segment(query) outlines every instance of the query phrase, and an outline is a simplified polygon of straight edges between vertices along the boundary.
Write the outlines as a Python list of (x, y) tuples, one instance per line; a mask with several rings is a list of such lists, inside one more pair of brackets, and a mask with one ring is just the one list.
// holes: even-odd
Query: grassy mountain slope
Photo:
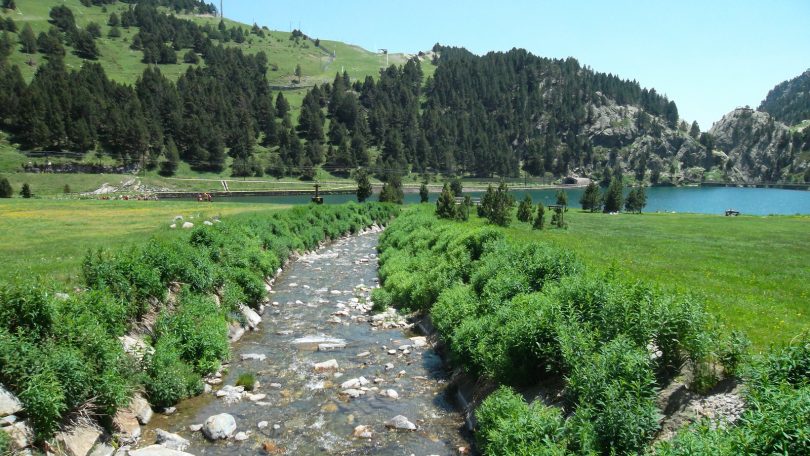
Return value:
[[(288, 32), (265, 30), (265, 38), (251, 35), (245, 43), (239, 44), (231, 42), (225, 45), (242, 48), (245, 53), (254, 54), (264, 50), (271, 65), (277, 65), (277, 70), (268, 73), (268, 81), (274, 85), (288, 85), (293, 80), (295, 67), (300, 64), (303, 71), (302, 86), (331, 81), (334, 77), (335, 72), (345, 69), (352, 79), (364, 79), (367, 75), (375, 76), (385, 63), (384, 57), (356, 46), (336, 41), (321, 40), (321, 47), (334, 52), (334, 57), (324, 50), (316, 47), (312, 41), (293, 42)], [(17, 10), (0, 10), (0, 17), (6, 18), (10, 17), (17, 23), (18, 33), (27, 22), (37, 34), (49, 29), (49, 11), (54, 6), (65, 5), (73, 11), (78, 26), (83, 27), (94, 21), (102, 27), (102, 37), (95, 40), (101, 54), (99, 60), (110, 78), (119, 82), (134, 83), (147, 65), (141, 62), (142, 52), (129, 49), (132, 37), (137, 33), (137, 28), (121, 29), (123, 35), (119, 38), (107, 37), (110, 27), (106, 24), (112, 12), (119, 14), (128, 8), (129, 4), (117, 3), (103, 7), (86, 7), (78, 0), (37, 0), (20, 3)], [(36, 66), (44, 57), (40, 54), (29, 55), (21, 52), (18, 45), (9, 60), (19, 65), (26, 80), (31, 80), (36, 70)], [(159, 65), (162, 73), (172, 79), (176, 79), (188, 68), (189, 64), (179, 63), (175, 65)], [(187, 19), (202, 25), (207, 23), (217, 26), (219, 18), (208, 16), (180, 14), (179, 18)], [(77, 68), (82, 65), (82, 59), (70, 53), (66, 58), (67, 65)], [(407, 57), (402, 54), (391, 54), (388, 61), (392, 64), (404, 63)], [(251, 27), (225, 18), (227, 27), (241, 26), (247, 33)]]
[[(247, 55), (263, 52), (267, 55), (270, 69), (266, 75), (270, 86), (287, 88), (283, 93), (290, 103), (293, 122), (297, 119), (302, 100), (308, 87), (333, 80), (336, 72), (345, 70), (352, 80), (363, 80), (368, 76), (377, 76), (381, 67), (385, 66), (385, 57), (353, 45), (336, 41), (322, 40), (317, 48), (313, 40), (292, 40), (290, 32), (263, 30), (264, 37), (249, 33), (252, 26), (225, 19), (226, 27), (241, 27), (248, 39), (243, 43), (229, 42), (224, 46), (241, 48)], [(134, 84), (148, 65), (141, 62), (144, 53), (130, 49), (132, 39), (138, 31), (138, 27), (120, 28), (122, 35), (118, 38), (107, 37), (111, 28), (107, 25), (110, 14), (115, 13), (120, 16), (130, 5), (119, 2), (105, 7), (86, 7), (78, 0), (38, 0), (18, 3), (17, 10), (0, 10), (0, 19), (13, 18), (18, 32), (9, 34), (15, 48), (8, 60), (19, 67), (26, 81), (30, 81), (46, 57), (40, 53), (24, 54), (19, 43), (19, 35), (25, 25), (29, 24), (36, 35), (50, 29), (49, 12), (53, 6), (64, 5), (72, 10), (78, 27), (83, 28), (93, 21), (101, 27), (102, 36), (95, 41), (100, 53), (98, 61), (112, 80), (127, 84)], [(31, 160), (0, 130), (0, 172), (8, 177), (15, 189), (19, 189), (23, 182), (28, 182), (39, 195), (61, 193), (66, 184), (75, 192), (92, 190), (107, 182), (114, 185), (129, 177), (118, 175), (76, 174), (42, 175), (19, 173), (20, 164)], [(174, 179), (165, 179), (150, 171), (143, 178), (144, 183), (157, 187), (187, 190), (210, 190), (222, 188), (218, 181), (231, 175), (228, 166), (221, 174), (195, 172), (183, 163)], [(183, 52), (178, 52), (178, 64), (158, 64), (162, 74), (176, 81), (191, 65), (182, 62)], [(207, 15), (179, 14), (179, 18), (190, 20), (200, 25), (209, 24), (215, 28), (221, 19)], [(65, 61), (68, 68), (79, 69), (84, 61), (73, 53), (73, 49), (66, 45)], [(387, 57), (390, 64), (403, 64), (409, 56), (401, 54), (392, 54)], [(83, 161), (95, 163), (108, 161), (106, 157), (86, 154)], [(435, 66), (424, 64), (423, 69), (427, 77), (435, 71)], [(319, 177), (323, 180), (339, 180), (323, 172)], [(294, 73), (297, 65), (301, 65), (302, 76), (299, 80)], [(258, 186), (266, 189), (277, 184), (269, 182)], [(185, 181), (179, 179), (211, 179), (211, 181)], [(267, 152), (259, 147), (257, 153)]]

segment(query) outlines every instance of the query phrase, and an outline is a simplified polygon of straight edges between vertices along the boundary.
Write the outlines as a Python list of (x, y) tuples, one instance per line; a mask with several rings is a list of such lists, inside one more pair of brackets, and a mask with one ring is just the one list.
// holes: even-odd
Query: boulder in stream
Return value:
[(407, 430), (412, 431), (416, 430), (416, 425), (414, 424), (405, 417), (401, 415), (398, 415), (393, 418), (389, 420), (384, 423), (387, 428), (399, 430)]
[(373, 434), (371, 426), (360, 425), (355, 427), (353, 432), (353, 436), (357, 438), (363, 438), (372, 439)]
[(330, 360), (315, 364), (314, 367), (315, 372), (323, 372), (334, 371), (340, 368), (336, 359), (332, 359)]
[(156, 437), (156, 443), (166, 448), (179, 451), (184, 451), (191, 444), (188, 440), (176, 434), (165, 431), (161, 429), (155, 429)]
[(214, 415), (208, 418), (203, 425), (202, 431), (206, 438), (213, 440), (227, 439), (234, 435), (237, 427), (236, 422), (233, 416), (223, 412), (222, 414)]
[(129, 456), (195, 456), (185, 452), (164, 447), (164, 446), (155, 444), (147, 447), (136, 450), (132, 450), (128, 452)]

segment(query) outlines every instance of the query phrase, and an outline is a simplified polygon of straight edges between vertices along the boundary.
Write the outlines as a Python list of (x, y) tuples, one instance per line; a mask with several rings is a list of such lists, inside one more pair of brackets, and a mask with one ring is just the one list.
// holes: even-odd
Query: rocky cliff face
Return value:
[(694, 138), (681, 128), (672, 128), (663, 118), (650, 115), (639, 107), (618, 105), (614, 100), (601, 96), (596, 103), (589, 105), (589, 122), (582, 127), (581, 133), (589, 138), (591, 143), (597, 150), (607, 155), (606, 159), (612, 170), (619, 166), (623, 172), (656, 183), (670, 183), (677, 184), (686, 181), (700, 181), (703, 174), (702, 167), (707, 153), (705, 148)]
[(775, 120), (771, 115), (748, 108), (738, 108), (727, 114), (712, 126), (709, 132), (715, 140), (715, 148), (720, 150), (727, 156), (723, 168), (730, 179), (737, 182), (760, 181), (772, 182), (786, 180), (790, 180), (792, 176), (803, 175), (808, 167), (807, 157), (799, 150), (799, 144), (794, 144), (790, 129), (782, 123)]

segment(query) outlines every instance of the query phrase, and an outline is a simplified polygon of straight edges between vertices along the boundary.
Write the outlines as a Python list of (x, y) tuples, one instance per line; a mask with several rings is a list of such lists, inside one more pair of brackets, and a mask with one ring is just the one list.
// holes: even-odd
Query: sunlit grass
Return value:
[(213, 216), (227, 217), (250, 212), (277, 210), (285, 206), (263, 204), (258, 206), (244, 203), (201, 203), (185, 201), (99, 201), (87, 200), (77, 201), (0, 199), (0, 265), (0, 280), (7, 279), (15, 275), (38, 276), (50, 282), (62, 282), (72, 285), (76, 285), (82, 259), (89, 249), (117, 247), (133, 243), (142, 243), (151, 236), (168, 237), (175, 236), (177, 231), (169, 228), (175, 216), (180, 215), (188, 221), (198, 224)]

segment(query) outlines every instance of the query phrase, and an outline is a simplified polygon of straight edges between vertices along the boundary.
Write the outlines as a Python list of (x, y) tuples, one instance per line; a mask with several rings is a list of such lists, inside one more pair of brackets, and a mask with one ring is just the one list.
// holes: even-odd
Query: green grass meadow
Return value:
[(175, 216), (182, 215), (185, 220), (198, 224), (213, 216), (228, 217), (240, 214), (277, 210), (286, 206), (263, 204), (259, 206), (243, 203), (198, 203), (194, 201), (111, 201), (83, 200), (28, 200), (17, 198), (13, 199), (0, 199), (0, 234), (0, 282), (16, 275), (39, 276), (50, 282), (60, 282), (69, 285), (77, 284), (82, 260), (89, 249), (120, 247), (128, 244), (141, 243), (153, 236), (170, 238), (178, 232), (169, 228)]
[(709, 308), (727, 329), (742, 329), (752, 339), (755, 349), (764, 350), (772, 344), (785, 342), (810, 328), (810, 216), (729, 217), (695, 214), (626, 214), (614, 215), (581, 212), (572, 209), (565, 215), (570, 229), (534, 231), (528, 224), (516, 222), (506, 231), (515, 239), (529, 241), (542, 240), (574, 250), (589, 266), (600, 268), (613, 268), (621, 274), (669, 288), (703, 295)]

